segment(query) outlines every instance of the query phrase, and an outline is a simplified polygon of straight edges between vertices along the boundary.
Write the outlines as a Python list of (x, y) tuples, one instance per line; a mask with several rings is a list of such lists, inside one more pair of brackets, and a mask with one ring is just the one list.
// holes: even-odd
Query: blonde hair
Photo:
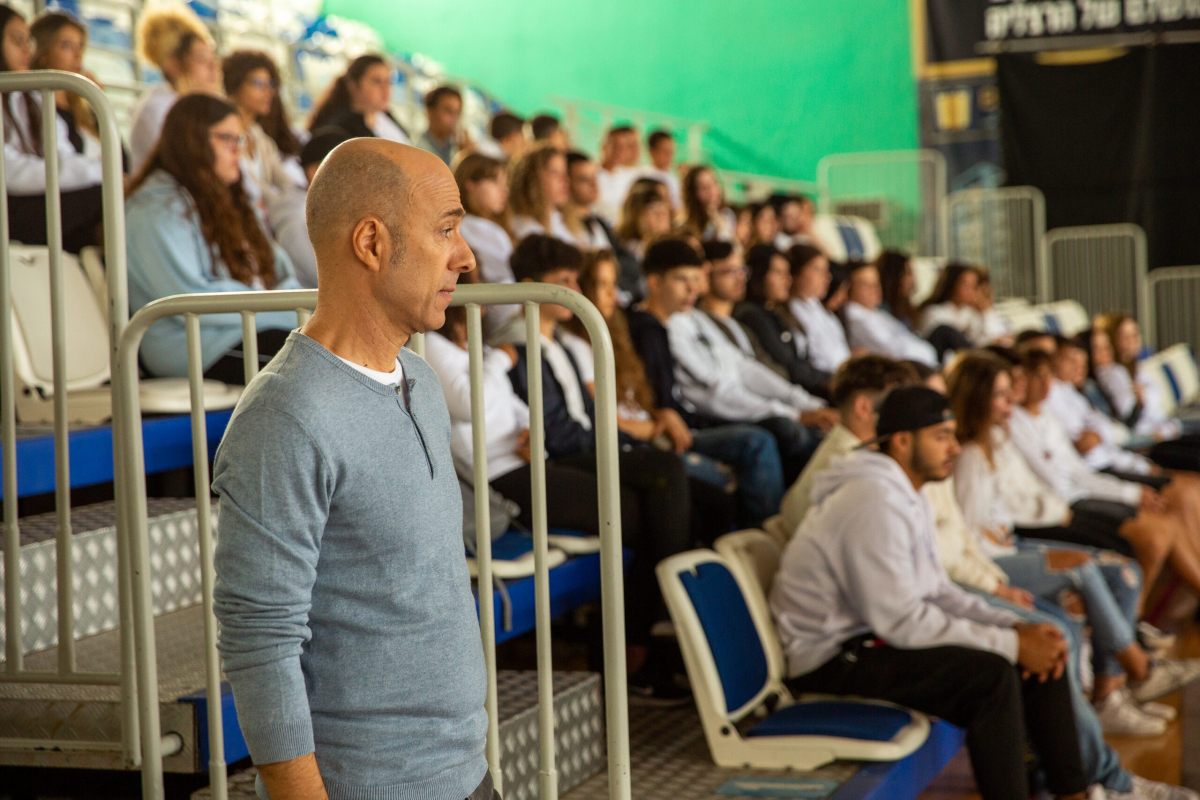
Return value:
[[(549, 229), (552, 209), (544, 196), (541, 183), (541, 175), (551, 160), (556, 157), (565, 157), (565, 152), (547, 141), (536, 143), (517, 157), (509, 166), (509, 209), (513, 214), (529, 217), (539, 222), (545, 229)], [(564, 222), (570, 227), (575, 220), (569, 217), (569, 209), (563, 209)]]
[(161, 69), (169, 59), (182, 57), (195, 40), (200, 40), (213, 47), (213, 40), (207, 28), (195, 13), (184, 5), (172, 5), (153, 8), (142, 15), (137, 28), (136, 37), (138, 53), (142, 59)]

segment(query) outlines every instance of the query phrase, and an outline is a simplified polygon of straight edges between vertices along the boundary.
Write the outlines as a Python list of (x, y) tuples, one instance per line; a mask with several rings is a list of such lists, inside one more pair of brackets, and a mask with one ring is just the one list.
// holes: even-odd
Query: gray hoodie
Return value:
[(870, 631), (893, 647), (911, 649), (956, 645), (994, 652), (1016, 663), (1019, 641), (1012, 626), (1022, 620), (1015, 614), (989, 606), (984, 600), (957, 587), (946, 575), (937, 553), (934, 514), (926, 498), (917, 491), (899, 465), (887, 455), (859, 449), (837, 460), (813, 482), (813, 506), (784, 552), (769, 601), (788, 661), (790, 677), (812, 672), (837, 654), (842, 642)]

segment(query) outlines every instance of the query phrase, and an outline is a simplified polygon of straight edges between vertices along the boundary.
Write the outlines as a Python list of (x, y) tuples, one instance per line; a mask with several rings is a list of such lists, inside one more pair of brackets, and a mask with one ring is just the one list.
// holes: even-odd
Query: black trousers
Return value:
[[(83, 247), (102, 244), (103, 215), (101, 186), (90, 187), (60, 193), (63, 249), (67, 252), (77, 255)], [(46, 195), (40, 194), (28, 196), (8, 195), (8, 210), (10, 238), (28, 245), (47, 245)]]
[(1071, 505), (1072, 519), (1067, 527), (1058, 526), (1046, 528), (1016, 528), (1014, 532), (1025, 538), (1049, 540), (1113, 551), (1131, 558), (1136, 557), (1131, 542), (1120, 535), (1120, 527), (1127, 521), (1136, 517), (1138, 509), (1123, 503), (1089, 498), (1085, 498)]
[(997, 654), (958, 646), (911, 650), (872, 645), (874, 638), (858, 637), (844, 644), (840, 654), (813, 672), (788, 681), (789, 688), (796, 693), (827, 693), (885, 700), (944, 719), (966, 730), (966, 740), (979, 791), (984, 800), (1026, 800), (1030, 797), (1025, 759), (1025, 737), (1027, 733), (1046, 773), (1048, 791), (1056, 795), (1069, 795), (1087, 790), (1088, 779), (1084, 773), (1067, 676), (1041, 683), (1036, 677), (1022, 681), (1017, 668)]
[[(650, 449), (623, 452), (619, 453), (620, 489), (623, 544), (634, 552), (625, 580), (625, 595), (627, 638), (631, 644), (648, 645), (653, 624), (667, 617), (654, 569), (661, 559), (692, 548), (689, 520), (690, 496), (689, 484), (681, 459), (672, 453)], [(547, 460), (546, 465), (546, 497), (548, 526), (582, 531), (590, 535), (599, 535), (595, 454), (583, 454)], [(530, 469), (526, 466), (491, 480), (492, 487), (522, 507), (518, 520), (528, 527), (532, 527)]]
[(1105, 469), (1104, 472), (1126, 481), (1137, 483), (1147, 486), (1160, 491), (1171, 483), (1171, 478), (1167, 475), (1143, 475), (1135, 473), (1129, 473), (1111, 469)]
[[(239, 345), (227, 352), (204, 373), (204, 378), (234, 385), (245, 385), (243, 345)], [(266, 364), (275, 356), (285, 343), (290, 331), (279, 329), (269, 329), (258, 332), (256, 337), (260, 367)]]
[(1200, 435), (1184, 435), (1178, 439), (1157, 443), (1149, 451), (1149, 458), (1160, 466), (1166, 469), (1196, 472), (1200, 472)]

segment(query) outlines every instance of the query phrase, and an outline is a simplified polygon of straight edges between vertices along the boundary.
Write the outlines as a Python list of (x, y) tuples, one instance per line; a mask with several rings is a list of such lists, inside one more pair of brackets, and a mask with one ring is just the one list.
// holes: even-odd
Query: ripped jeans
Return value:
[[(1064, 592), (1073, 590), (1082, 597), (1087, 624), (1091, 627), (1093, 643), (1093, 667), (1095, 674), (1108, 676), (1123, 674), (1123, 669), (1114, 656), (1135, 642), (1136, 611), (1143, 575), (1137, 563), (1111, 551), (1039, 540), (1022, 539), (1017, 542), (1018, 553), (994, 559), (1008, 576), (1011, 585), (1028, 591), (1037, 597), (1062, 606)], [(1047, 561), (1047, 552), (1053, 550), (1067, 550), (1087, 553), (1092, 558), (1076, 568), (1052, 570)]]

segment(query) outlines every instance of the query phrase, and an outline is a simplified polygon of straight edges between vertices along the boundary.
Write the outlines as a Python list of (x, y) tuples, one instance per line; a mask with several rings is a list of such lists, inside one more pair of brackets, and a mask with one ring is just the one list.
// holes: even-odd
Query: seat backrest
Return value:
[[(47, 396), (53, 395), (53, 359), (48, 248), (10, 243), (10, 271), (12, 282), (14, 342), (14, 368), (17, 380)], [(100, 387), (110, 378), (108, 330), (89, 281), (75, 256), (63, 253), (63, 280), (65, 315), (66, 361), (66, 387), (69, 391)]]
[(100, 308), (102, 316), (107, 323), (108, 317), (108, 288), (102, 248), (95, 246), (91, 246), (82, 248), (79, 258), (83, 270), (92, 288), (96, 301)]
[(662, 560), (656, 569), (662, 592), (675, 627), (688, 669), (689, 677), (702, 715), (711, 714), (730, 722), (735, 722), (761, 704), (772, 688), (766, 652), (738, 579), (721, 556), (710, 550), (695, 550)]
[(1052, 314), (1056, 320), (1059, 331), (1062, 335), (1070, 337), (1078, 334), (1090, 328), (1091, 322), (1086, 310), (1079, 302), (1072, 300), (1065, 300), (1049, 304), (1045, 307), (1048, 313)]
[(1013, 333), (1019, 333), (1026, 330), (1036, 330), (1041, 331), (1046, 329), (1046, 319), (1039, 306), (1014, 306), (997, 306), (996, 311), (1005, 322)]
[(1170, 369), (1170, 373), (1179, 389), (1179, 404), (1190, 404), (1200, 397), (1200, 368), (1198, 368), (1194, 353), (1188, 344), (1178, 344), (1164, 350), (1161, 354), (1165, 366)]
[(777, 540), (762, 530), (749, 529), (720, 536), (714, 543), (714, 548), (726, 561), (743, 588), (745, 599), (759, 633), (768, 661), (769, 678), (774, 682), (781, 683), (784, 677), (785, 662), (777, 628), (770, 610), (768, 599), (781, 560), (782, 550)]

